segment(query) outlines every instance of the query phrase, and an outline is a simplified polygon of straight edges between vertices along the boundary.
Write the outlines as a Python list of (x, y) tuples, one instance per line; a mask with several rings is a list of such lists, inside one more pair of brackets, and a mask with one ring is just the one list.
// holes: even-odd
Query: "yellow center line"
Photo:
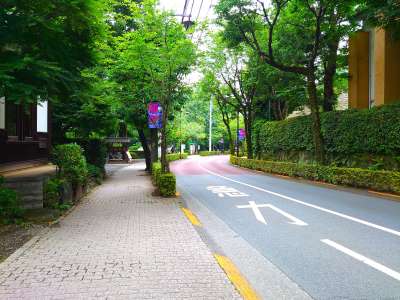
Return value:
[(181, 208), (183, 212), (185, 215), (193, 225), (198, 226), (202, 226), (200, 221), (199, 220), (189, 209), (185, 208)]
[(229, 279), (241, 295), (245, 300), (259, 300), (260, 298), (250, 285), (248, 281), (244, 278), (236, 267), (230, 259), (224, 256), (215, 253), (214, 256), (218, 263), (227, 275)]

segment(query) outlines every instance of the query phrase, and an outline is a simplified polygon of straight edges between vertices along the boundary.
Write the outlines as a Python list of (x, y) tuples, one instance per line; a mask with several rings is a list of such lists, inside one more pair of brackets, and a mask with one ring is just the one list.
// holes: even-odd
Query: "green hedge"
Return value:
[[(329, 162), (337, 165), (358, 166), (367, 166), (376, 164), (378, 169), (380, 163), (383, 168), (396, 169), (400, 168), (400, 103), (377, 107), (371, 109), (338, 111), (321, 113), (321, 127)], [(254, 151), (258, 157), (275, 160), (302, 160), (309, 161), (314, 148), (312, 137), (311, 122), (310, 116), (305, 116), (279, 121), (256, 121), (254, 128)]]
[(164, 173), (166, 174), (161, 174), (159, 178), (159, 189), (161, 196), (167, 197), (171, 197), (176, 195), (176, 178), (174, 174), (172, 173)]
[(153, 182), (157, 187), (159, 190), (161, 196), (168, 197), (175, 196), (176, 194), (176, 178), (174, 174), (172, 173), (167, 173), (163, 174), (161, 171), (161, 164), (158, 162), (152, 164), (152, 174)]
[(181, 153), (183, 154), (177, 153), (173, 153), (171, 154), (167, 154), (167, 161), (169, 162), (188, 158), (188, 154), (186, 153)]
[(231, 156), (230, 160), (232, 164), (247, 168), (258, 170), (270, 173), (292, 176), (321, 181), (334, 184), (343, 185), (362, 188), (366, 188), (378, 191), (391, 192), (400, 194), (400, 172), (390, 171), (380, 171), (356, 168), (345, 168), (307, 164), (301, 164), (289, 162), (270, 161), (241, 158)]
[(199, 154), (201, 156), (205, 156), (220, 155), (224, 155), (225, 153), (226, 152), (218, 151), (200, 151)]

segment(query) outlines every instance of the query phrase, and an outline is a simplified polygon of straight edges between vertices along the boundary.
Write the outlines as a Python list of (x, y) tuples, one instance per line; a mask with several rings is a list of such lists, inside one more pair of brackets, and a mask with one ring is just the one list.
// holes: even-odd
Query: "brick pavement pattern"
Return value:
[(116, 172), (102, 185), (97, 188), (81, 202), (75, 210), (60, 222), (59, 226), (54, 227), (23, 248), (0, 265), (0, 299), (185, 299), (239, 299), (238, 294), (212, 256), (210, 251), (180, 210), (176, 199), (166, 199), (151, 196), (153, 189), (149, 177), (140, 169), (144, 166), (137, 164), (122, 169)]

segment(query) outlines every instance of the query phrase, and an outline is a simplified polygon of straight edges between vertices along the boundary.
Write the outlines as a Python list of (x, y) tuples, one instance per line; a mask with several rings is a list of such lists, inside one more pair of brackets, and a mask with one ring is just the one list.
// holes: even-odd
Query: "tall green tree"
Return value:
[(128, 111), (138, 128), (143, 128), (146, 123), (146, 109), (149, 101), (157, 101), (161, 103), (163, 110), (163, 126), (161, 130), (161, 145), (162, 151), (161, 155), (162, 171), (168, 172), (168, 165), (166, 158), (168, 120), (175, 103), (180, 101), (182, 97), (182, 91), (186, 89), (183, 80), (184, 76), (190, 72), (190, 67), (195, 61), (195, 55), (194, 46), (188, 37), (182, 25), (171, 15), (158, 11), (154, 1), (144, 1), (139, 4), (133, 4), (132, 13), (135, 19), (135, 28), (126, 32), (122, 35), (116, 37), (115, 43), (118, 54), (115, 58), (112, 68), (112, 77), (117, 83), (117, 93), (124, 104), (124, 108)]
[(247, 0), (221, 0), (217, 6), (217, 11), (222, 20), (221, 23), (224, 27), (225, 38), (233, 45), (243, 43), (249, 46), (259, 57), (262, 62), (282, 71), (299, 75), (305, 77), (308, 96), (308, 105), (310, 109), (313, 122), (312, 128), (316, 160), (322, 163), (324, 162), (324, 143), (321, 132), (319, 96), (317, 81), (321, 69), (327, 74), (324, 78), (326, 92), (324, 96), (327, 110), (332, 109), (333, 97), (333, 75), (336, 71), (336, 61), (338, 42), (348, 24), (347, 14), (343, 18), (339, 13), (348, 12), (353, 2), (317, 0), (319, 1), (292, 0), (257, 1)]
[(39, 97), (50, 100), (58, 97), (73, 94), (82, 82), (81, 71), (95, 63), (95, 55), (96, 41), (102, 34), (104, 29), (102, 16), (103, 10), (103, 2), (94, 0), (43, 0), (31, 1), (3, 0), (0, 5), (0, 94), (6, 97), (7, 101), (27, 103), (36, 102)]

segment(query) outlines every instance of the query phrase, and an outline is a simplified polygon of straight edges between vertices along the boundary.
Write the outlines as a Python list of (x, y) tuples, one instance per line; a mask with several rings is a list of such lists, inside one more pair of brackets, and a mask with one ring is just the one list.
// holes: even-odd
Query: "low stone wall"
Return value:
[(47, 176), (39, 176), (41, 177), (6, 178), (4, 185), (5, 187), (13, 189), (17, 192), (21, 199), (22, 205), (23, 208), (28, 209), (39, 208), (43, 208), (43, 189), (45, 181), (50, 177)]

